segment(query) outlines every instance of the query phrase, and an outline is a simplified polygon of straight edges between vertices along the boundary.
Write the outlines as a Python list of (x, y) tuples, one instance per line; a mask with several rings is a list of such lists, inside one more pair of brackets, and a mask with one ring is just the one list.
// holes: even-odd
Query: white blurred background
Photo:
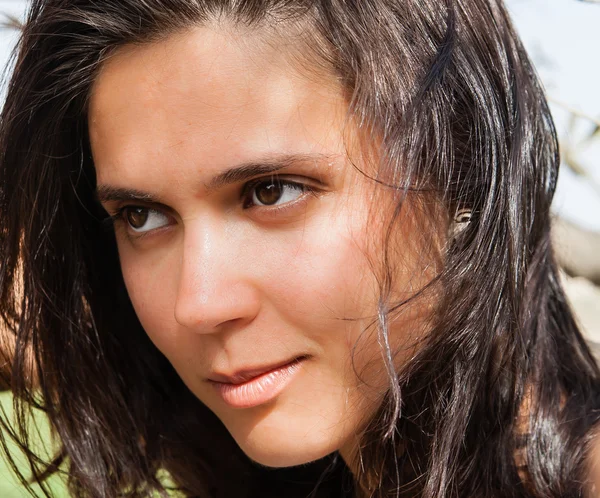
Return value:
[[(600, 344), (600, 218), (600, 58), (597, 51), (600, 46), (600, 0), (505, 0), (510, 12), (546, 88), (559, 133), (563, 159), (554, 206), (557, 219), (555, 229), (557, 253), (565, 272), (565, 284), (582, 326), (591, 341)], [(0, 29), (0, 68), (6, 67), (10, 52), (18, 37), (18, 33), (8, 28)], [(0, 0), (0, 13), (22, 20), (27, 3), (23, 0)], [(5, 94), (0, 86), (0, 106)]]

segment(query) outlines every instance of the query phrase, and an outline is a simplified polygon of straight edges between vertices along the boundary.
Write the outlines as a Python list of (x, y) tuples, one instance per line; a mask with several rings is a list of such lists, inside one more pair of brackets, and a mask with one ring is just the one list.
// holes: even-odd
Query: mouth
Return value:
[(232, 375), (213, 374), (208, 380), (226, 404), (234, 408), (249, 408), (265, 404), (278, 396), (300, 371), (303, 363), (309, 357), (301, 356), (284, 363), (248, 370), (239, 371)]

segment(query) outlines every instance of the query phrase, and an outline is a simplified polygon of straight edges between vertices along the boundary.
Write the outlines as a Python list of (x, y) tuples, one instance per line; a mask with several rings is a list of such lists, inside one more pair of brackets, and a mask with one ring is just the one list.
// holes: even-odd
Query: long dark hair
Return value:
[[(432, 193), (451, 221), (461, 209), (470, 214), (468, 223), (449, 237), (440, 274), (434, 280), (439, 303), (429, 334), (400, 372), (394, 372), (394, 351), (385, 350), (391, 382), (385, 401), (363, 434), (354, 481), (358, 490), (372, 496), (565, 497), (582, 495), (594, 425), (600, 416), (599, 371), (577, 327), (563, 293), (550, 246), (550, 211), (559, 162), (553, 125), (542, 90), (500, 0), (33, 0), (23, 29), (0, 123), (0, 310), (6, 326), (16, 337), (11, 380), (18, 415), (16, 427), (4, 422), (3, 445), (11, 437), (27, 449), (26, 411), (31, 405), (44, 409), (62, 446), (55, 460), (47, 463), (29, 450), (35, 480), (66, 465), (73, 496), (145, 496), (168, 489), (158, 472), (166, 468), (176, 486), (189, 496), (305, 496), (317, 487), (317, 476), (328, 469), (320, 488), (332, 493), (343, 467), (335, 455), (306, 468), (277, 471), (259, 468), (244, 456), (219, 421), (185, 387), (166, 359), (151, 344), (132, 309), (122, 280), (114, 237), (103, 225), (104, 214), (95, 199), (95, 175), (87, 138), (86, 109), (91, 86), (103, 61), (124, 44), (152, 42), (180, 30), (225, 19), (239, 25), (281, 34), (292, 26), (314, 62), (331, 69), (346, 86), (350, 114), (364, 132), (377, 137), (378, 172), (374, 180), (397, 196), (382, 261), (394, 251), (392, 231), (406, 193), (416, 190)], [(381, 277), (378, 332), (385, 337), (388, 321), (407, 304), (390, 301), (394, 280), (391, 265)]]

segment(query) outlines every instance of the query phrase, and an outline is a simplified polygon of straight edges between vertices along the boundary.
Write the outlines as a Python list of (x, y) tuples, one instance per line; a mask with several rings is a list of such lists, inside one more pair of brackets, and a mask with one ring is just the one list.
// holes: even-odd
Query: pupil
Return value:
[(137, 229), (142, 228), (145, 224), (148, 218), (148, 210), (144, 208), (138, 207), (140, 208), (132, 208), (128, 209), (126, 215), (128, 223), (134, 228)]
[(258, 186), (256, 190), (256, 196), (260, 203), (266, 205), (272, 205), (276, 203), (281, 197), (282, 193), (282, 188), (281, 184), (277, 183), (265, 183)]

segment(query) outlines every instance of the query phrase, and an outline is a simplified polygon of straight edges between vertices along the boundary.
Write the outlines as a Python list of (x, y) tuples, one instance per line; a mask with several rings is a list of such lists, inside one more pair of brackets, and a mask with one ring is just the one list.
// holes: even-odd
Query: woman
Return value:
[[(549, 210), (559, 162), (554, 129), (540, 86), (502, 5), (496, 0), (401, 1), (281, 0), (34, 0), (22, 35), (0, 127), (2, 253), (1, 294), (3, 317), (17, 338), (12, 384), (20, 404), (41, 403), (61, 444), (61, 453), (48, 469), (31, 453), (30, 460), (38, 475), (65, 462), (74, 496), (146, 496), (169, 488), (157, 475), (163, 468), (185, 496), (282, 496), (565, 497), (593, 493), (594, 431), (599, 411), (599, 372), (564, 300), (549, 242)], [(26, 447), (27, 428), (21, 423), (12, 435)], [(33, 376), (40, 388), (27, 388)]]

